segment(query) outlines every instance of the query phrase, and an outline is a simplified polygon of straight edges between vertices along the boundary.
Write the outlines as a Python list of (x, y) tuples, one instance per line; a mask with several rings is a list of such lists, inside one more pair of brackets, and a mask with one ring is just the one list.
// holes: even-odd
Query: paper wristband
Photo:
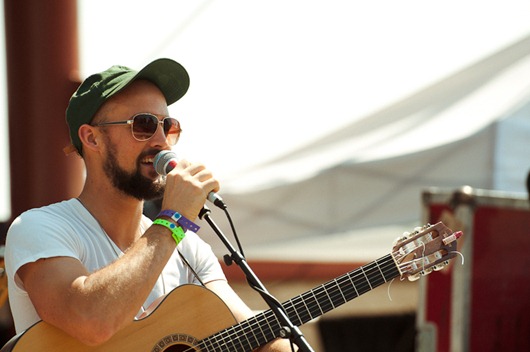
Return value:
[(186, 229), (197, 233), (201, 227), (196, 224), (179, 213), (171, 210), (162, 210), (157, 216), (157, 218), (161, 216), (166, 216), (172, 219), (186, 230)]
[(153, 222), (153, 224), (159, 225), (163, 226), (167, 228), (171, 231), (173, 239), (174, 239), (177, 245), (184, 239), (185, 235), (183, 228), (167, 220), (156, 218)]

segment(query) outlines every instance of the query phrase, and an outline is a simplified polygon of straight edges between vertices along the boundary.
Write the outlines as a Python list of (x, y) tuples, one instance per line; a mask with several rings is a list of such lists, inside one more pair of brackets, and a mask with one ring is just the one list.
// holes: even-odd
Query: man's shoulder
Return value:
[(40, 207), (30, 209), (20, 214), (19, 218), (37, 217), (41, 216), (52, 215), (65, 215), (73, 212), (77, 212), (79, 208), (80, 203), (75, 198), (71, 198), (73, 199), (66, 200), (51, 204)]
[(59, 223), (63, 223), (66, 224), (83, 217), (82, 207), (77, 199), (71, 199), (59, 202), (36, 208), (29, 209), (18, 216), (13, 222), (10, 227), (9, 232), (11, 232), (16, 228), (20, 228), (24, 229), (28, 228), (37, 229), (41, 229), (47, 226)]

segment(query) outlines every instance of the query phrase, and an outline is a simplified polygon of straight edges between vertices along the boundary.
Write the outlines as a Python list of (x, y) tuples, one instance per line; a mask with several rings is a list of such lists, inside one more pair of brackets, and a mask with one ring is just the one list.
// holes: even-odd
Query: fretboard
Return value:
[[(366, 265), (349, 272), (281, 304), (287, 315), (294, 325), (300, 326), (365, 293), (399, 276), (399, 271), (392, 256), (388, 255)], [(200, 351), (235, 351), (239, 352), (250, 351), (280, 336), (282, 327), (272, 310), (268, 310), (245, 321), (217, 333), (199, 342)]]

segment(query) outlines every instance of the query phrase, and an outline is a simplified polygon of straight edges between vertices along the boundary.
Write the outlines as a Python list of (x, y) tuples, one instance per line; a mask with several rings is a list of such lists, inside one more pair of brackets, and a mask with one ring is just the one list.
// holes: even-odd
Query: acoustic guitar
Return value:
[[(236, 322), (228, 308), (220, 298), (204, 287), (195, 285), (183, 285), (173, 290), (149, 316), (132, 322), (105, 343), (95, 347), (86, 346), (53, 326), (44, 322), (37, 323), (24, 332), (14, 337), (4, 346), (0, 352), (38, 352), (63, 351), (74, 352), (97, 351), (101, 352), (138, 351), (164, 352), (223, 351), (250, 351), (274, 339), (283, 335), (283, 329), (273, 312), (268, 310), (240, 323)], [(398, 239), (391, 253), (308, 291), (282, 304), (287, 315), (295, 325), (299, 326), (397, 277), (415, 279), (432, 271), (442, 269), (456, 254), (456, 240), (461, 236), (461, 232), (454, 233), (440, 222), (434, 225), (428, 225), (404, 237)]]

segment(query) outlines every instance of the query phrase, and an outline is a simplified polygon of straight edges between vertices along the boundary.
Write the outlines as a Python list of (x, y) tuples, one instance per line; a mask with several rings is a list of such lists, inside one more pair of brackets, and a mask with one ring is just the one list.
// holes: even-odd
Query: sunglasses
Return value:
[(135, 115), (128, 120), (108, 122), (104, 122), (93, 125), (94, 126), (130, 125), (131, 125), (131, 131), (134, 138), (138, 141), (146, 141), (153, 137), (157, 130), (159, 125), (162, 125), (168, 144), (172, 146), (177, 143), (181, 132), (182, 132), (179, 121), (174, 118), (166, 117), (163, 120), (159, 121), (157, 116), (149, 113), (140, 113)]

